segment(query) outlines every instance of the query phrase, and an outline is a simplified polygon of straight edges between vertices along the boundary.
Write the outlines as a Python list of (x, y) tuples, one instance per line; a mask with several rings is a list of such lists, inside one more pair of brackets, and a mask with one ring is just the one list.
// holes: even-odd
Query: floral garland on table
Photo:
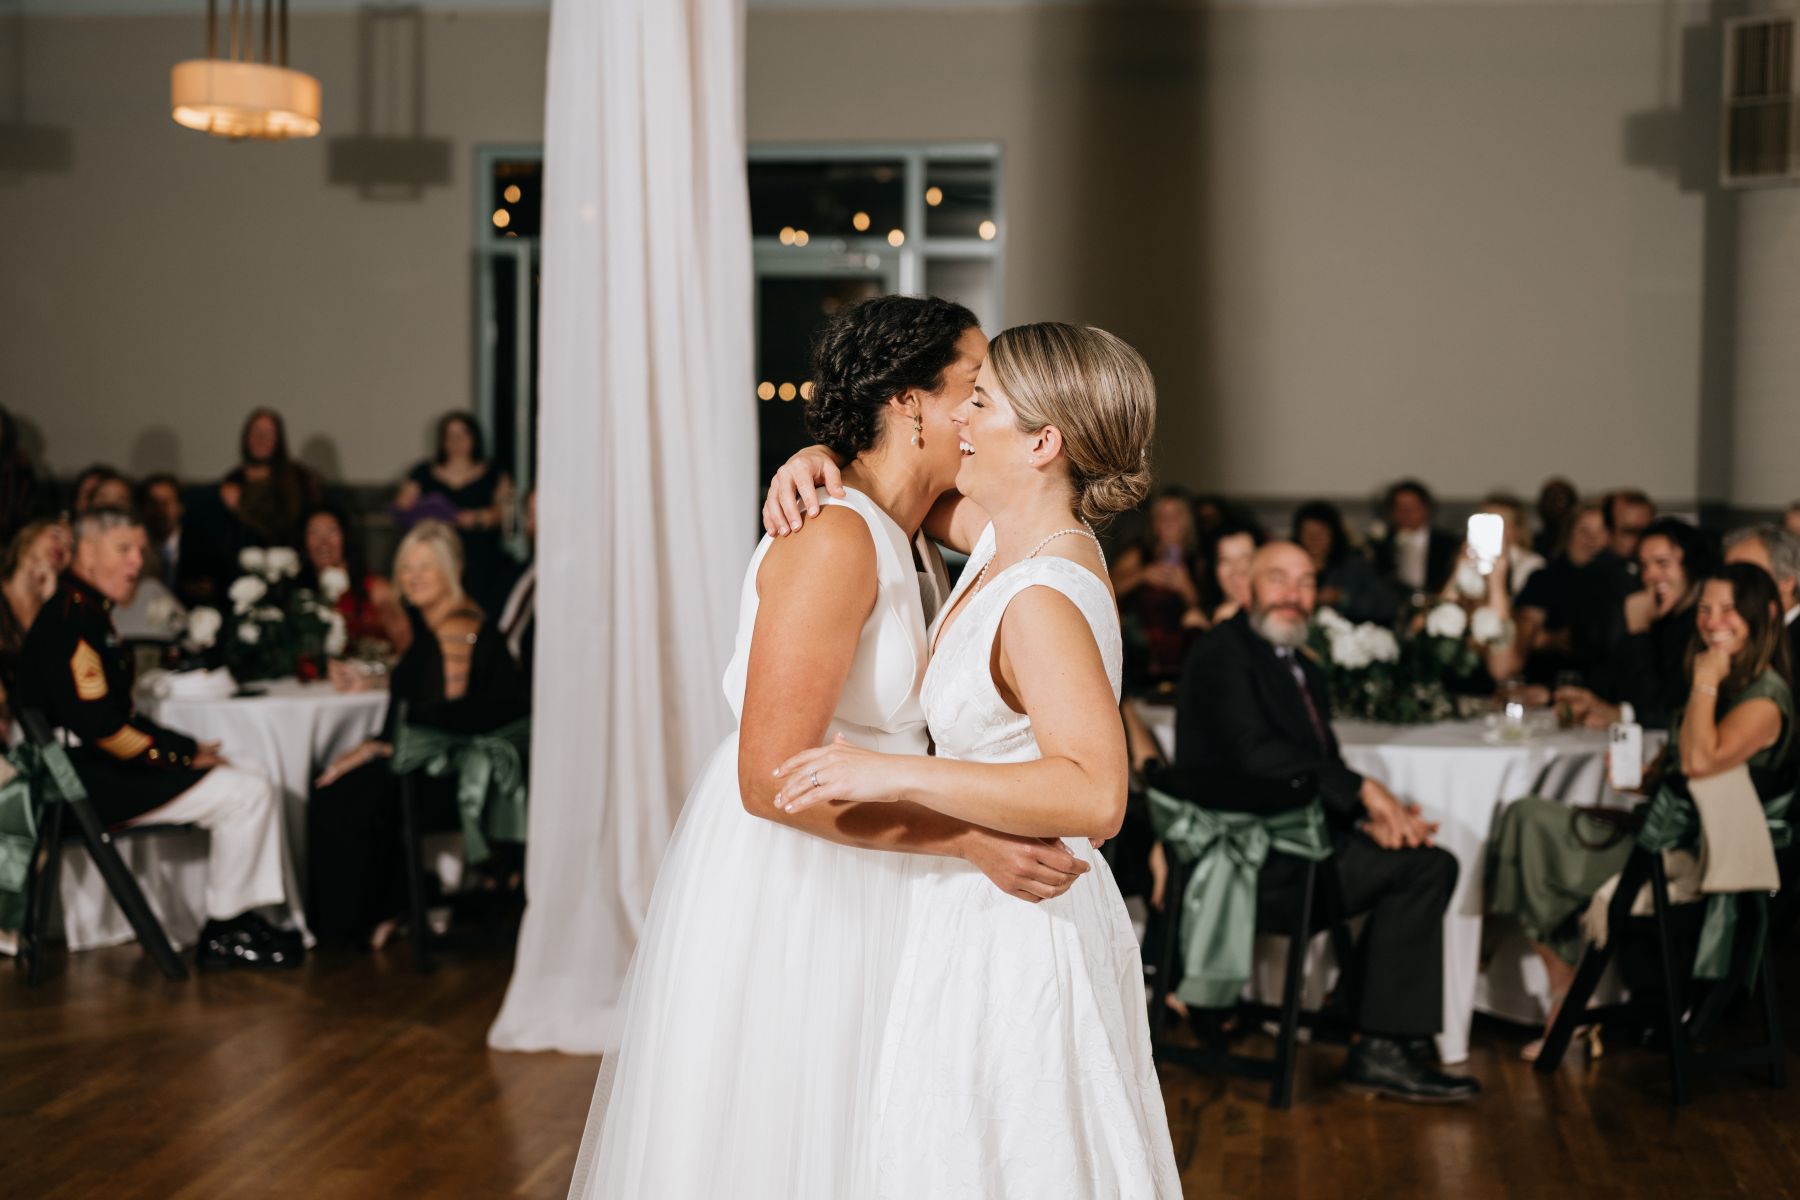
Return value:
[(226, 666), (240, 683), (281, 677), (320, 678), (326, 658), (342, 655), (348, 642), (344, 618), (333, 606), (350, 584), (345, 570), (334, 567), (319, 572), (319, 590), (301, 586), (299, 553), (287, 547), (249, 548), (241, 551), (238, 564), (244, 572), (226, 590), (231, 607), (230, 620), (215, 607), (196, 607), (188, 616), (186, 643), (210, 666)]
[(1476, 674), (1482, 663), (1475, 645), (1496, 645), (1511, 637), (1507, 622), (1491, 607), (1478, 608), (1472, 616), (1456, 603), (1444, 602), (1431, 609), (1416, 632), (1400, 636), (1385, 627), (1370, 623), (1354, 624), (1330, 607), (1319, 609), (1309, 630), (1308, 647), (1325, 670), (1334, 716), (1395, 724), (1425, 724), (1470, 715), (1487, 702), (1459, 694), (1456, 687)]

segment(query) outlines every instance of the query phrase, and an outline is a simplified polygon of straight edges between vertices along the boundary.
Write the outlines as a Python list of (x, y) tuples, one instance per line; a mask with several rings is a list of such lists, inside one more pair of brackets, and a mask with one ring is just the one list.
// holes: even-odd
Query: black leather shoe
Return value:
[(244, 926), (265, 943), (292, 951), (304, 952), (304, 942), (299, 931), (283, 929), (272, 924), (256, 912), (252, 911), (240, 915), (233, 923)]
[(1480, 1094), (1480, 1085), (1473, 1078), (1448, 1074), (1436, 1068), (1429, 1044), (1408, 1044), (1389, 1037), (1364, 1036), (1351, 1049), (1341, 1081), (1346, 1090), (1419, 1103), (1450, 1103), (1470, 1100)]
[(296, 935), (287, 935), (261, 922), (239, 918), (229, 922), (209, 920), (201, 932), (196, 952), (196, 965), (203, 969), (243, 968), (254, 969), (278, 969), (299, 966), (304, 957), (304, 948)]

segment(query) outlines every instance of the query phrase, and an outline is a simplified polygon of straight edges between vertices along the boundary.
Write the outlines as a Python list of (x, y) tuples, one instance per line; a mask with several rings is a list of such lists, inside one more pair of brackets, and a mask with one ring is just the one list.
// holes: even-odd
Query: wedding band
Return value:
[(815, 789), (820, 786), (816, 771), (809, 772), (811, 785)]

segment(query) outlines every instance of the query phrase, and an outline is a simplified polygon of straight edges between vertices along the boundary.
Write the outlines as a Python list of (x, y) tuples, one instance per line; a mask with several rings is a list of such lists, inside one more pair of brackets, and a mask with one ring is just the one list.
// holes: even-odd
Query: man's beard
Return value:
[(1252, 612), (1249, 620), (1253, 631), (1265, 640), (1278, 647), (1293, 649), (1305, 644), (1308, 624), (1302, 616), (1290, 621), (1273, 619), (1270, 611)]

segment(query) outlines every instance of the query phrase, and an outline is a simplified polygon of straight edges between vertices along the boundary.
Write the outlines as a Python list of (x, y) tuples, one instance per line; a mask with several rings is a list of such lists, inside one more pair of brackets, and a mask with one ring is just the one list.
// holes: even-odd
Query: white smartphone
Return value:
[(1620, 722), (1610, 725), (1608, 762), (1611, 787), (1620, 791), (1634, 791), (1643, 785), (1644, 748), (1642, 726), (1634, 722)]
[(1505, 520), (1501, 515), (1490, 513), (1478, 513), (1468, 517), (1466, 537), (1469, 550), (1483, 576), (1489, 574), (1498, 560), (1504, 553)]

